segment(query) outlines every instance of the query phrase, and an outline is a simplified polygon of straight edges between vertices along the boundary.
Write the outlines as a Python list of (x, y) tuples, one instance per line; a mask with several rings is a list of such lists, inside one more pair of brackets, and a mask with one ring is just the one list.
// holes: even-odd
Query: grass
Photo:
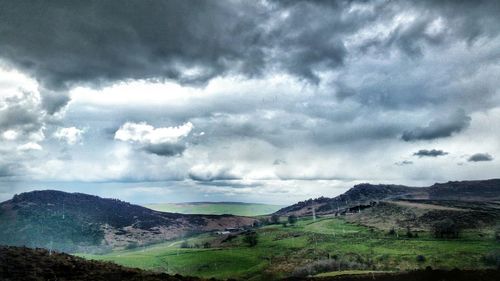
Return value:
[[(326, 259), (333, 259), (366, 265), (370, 271), (396, 271), (430, 267), (450, 269), (456, 267), (463, 269), (475, 269), (488, 267), (481, 258), (491, 250), (500, 249), (500, 244), (494, 241), (492, 236), (480, 236), (471, 231), (464, 234), (462, 238), (454, 240), (433, 239), (428, 233), (419, 233), (419, 238), (412, 238), (389, 236), (385, 232), (347, 222), (339, 218), (324, 218), (314, 221), (310, 219), (300, 219), (295, 226), (270, 225), (258, 228), (259, 244), (251, 248), (244, 244), (241, 236), (216, 248), (204, 249), (180, 249), (180, 241), (171, 241), (138, 249), (118, 251), (104, 255), (82, 255), (88, 259), (109, 260), (123, 265), (186, 275), (194, 275), (204, 277), (253, 279), (258, 280), (285, 277), (296, 269), (307, 265), (314, 261)], [(217, 236), (213, 234), (204, 234), (187, 240), (191, 244), (217, 240)], [(424, 257), (424, 261), (416, 260), (419, 255)]]
[(223, 214), (229, 214), (243, 216), (259, 216), (273, 213), (285, 206), (276, 205), (248, 203), (228, 202), (196, 202), (194, 203), (172, 203), (150, 204), (143, 206), (158, 211), (188, 214), (214, 214), (218, 215)]
[(332, 277), (344, 275), (358, 275), (362, 274), (381, 273), (386, 273), (389, 271), (379, 271), (361, 270), (345, 270), (341, 271), (338, 271), (322, 273), (316, 275), (313, 277)]

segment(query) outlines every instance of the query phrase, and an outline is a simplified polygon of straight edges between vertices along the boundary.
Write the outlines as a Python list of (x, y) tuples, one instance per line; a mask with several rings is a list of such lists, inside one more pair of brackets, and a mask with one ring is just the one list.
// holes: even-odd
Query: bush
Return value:
[(449, 219), (445, 219), (436, 222), (432, 225), (431, 229), (434, 236), (434, 237), (439, 238), (458, 238), (459, 236), (459, 232), (460, 230), (458, 226), (453, 220)]
[(310, 276), (325, 272), (338, 271), (342, 270), (355, 269), (367, 269), (366, 265), (361, 264), (357, 262), (338, 261), (338, 260), (329, 259), (327, 260), (320, 260), (312, 262), (304, 266), (298, 268), (293, 271), (292, 276), (297, 277), (303, 277)]
[(250, 232), (244, 235), (243, 241), (248, 244), (249, 247), (253, 247), (257, 245), (258, 241), (258, 236), (256, 232)]
[(425, 256), (421, 255), (418, 255), (416, 259), (418, 263), (419, 262), (425, 262), (426, 260)]
[(132, 242), (128, 244), (125, 247), (125, 249), (130, 250), (130, 249), (134, 249), (139, 247), (139, 244), (136, 242)]
[(190, 248), (190, 246), (188, 242), (187, 241), (183, 241), (180, 246), (180, 248)]
[(482, 261), (485, 262), (483, 263), (489, 266), (495, 266), (498, 268), (500, 268), (500, 251), (496, 250), (498, 251), (492, 251), (486, 254), (482, 257)]
[(280, 222), (280, 216), (276, 214), (273, 214), (270, 219), (270, 222), (273, 224), (279, 224)]
[(391, 236), (396, 236), (396, 231), (394, 227), (392, 228), (388, 231), (388, 235)]
[(298, 221), (297, 216), (293, 215), (289, 215), (291, 216), (288, 216), (288, 222), (292, 225), (294, 225), (297, 221), (297, 219)]
[(409, 238), (413, 238), (414, 236), (415, 235), (411, 232), (411, 228), (409, 227), (407, 227), (406, 237), (407, 236)]

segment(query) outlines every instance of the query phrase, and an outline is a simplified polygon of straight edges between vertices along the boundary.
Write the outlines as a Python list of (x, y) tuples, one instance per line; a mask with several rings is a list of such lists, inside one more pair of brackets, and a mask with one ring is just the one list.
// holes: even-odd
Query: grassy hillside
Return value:
[[(119, 251), (104, 255), (83, 255), (87, 258), (112, 261), (128, 266), (164, 271), (170, 273), (188, 274), (202, 277), (237, 278), (252, 280), (267, 280), (286, 277), (291, 275), (298, 276), (313, 275), (331, 271), (356, 270), (387, 271), (395, 271), (415, 269), (422, 269), (428, 267), (450, 269), (457, 267), (463, 269), (495, 268), (498, 264), (500, 245), (494, 238), (492, 229), (473, 230), (464, 232), (459, 239), (435, 239), (427, 232), (419, 232), (417, 238), (407, 238), (403, 229), (397, 230), (397, 234), (389, 235), (384, 231), (349, 223), (340, 218), (322, 218), (315, 221), (311, 219), (301, 219), (295, 226), (271, 225), (262, 227), (257, 230), (259, 244), (250, 248), (244, 241), (242, 234), (224, 242), (221, 237), (214, 234), (205, 234), (187, 239), (187, 243), (181, 241), (165, 243), (132, 250)], [(205, 244), (209, 244), (211, 248), (181, 248)]]
[(256, 216), (270, 214), (275, 212), (284, 206), (279, 205), (259, 204), (250, 203), (228, 202), (196, 202), (192, 203), (164, 203), (143, 205), (146, 207), (157, 211), (168, 212), (172, 212), (186, 214), (215, 214), (213, 215), (229, 214), (241, 216)]

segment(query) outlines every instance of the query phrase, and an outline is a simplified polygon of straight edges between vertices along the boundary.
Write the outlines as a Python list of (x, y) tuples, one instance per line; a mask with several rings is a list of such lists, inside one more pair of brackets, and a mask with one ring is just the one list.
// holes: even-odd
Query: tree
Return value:
[(180, 248), (190, 248), (190, 247), (189, 243), (185, 240), (181, 243)]
[(495, 236), (495, 240), (498, 242), (500, 242), (500, 224), (496, 225), (494, 236)]
[(249, 247), (253, 247), (257, 245), (258, 241), (258, 236), (256, 232), (250, 232), (244, 235), (243, 241), (248, 244)]
[(288, 222), (292, 225), (294, 225), (297, 221), (297, 219), (298, 221), (297, 216), (293, 215), (289, 215), (291, 216), (288, 216)]
[(406, 235), (408, 238), (413, 238), (414, 236), (414, 235), (411, 231), (411, 230), (410, 226), (407, 226), (407, 230)]
[(444, 219), (434, 223), (431, 228), (434, 236), (437, 238), (458, 238), (460, 230), (458, 226), (453, 220), (449, 219)]
[(280, 222), (280, 216), (276, 214), (274, 214), (270, 217), (272, 218), (270, 219), (272, 224), (279, 224)]

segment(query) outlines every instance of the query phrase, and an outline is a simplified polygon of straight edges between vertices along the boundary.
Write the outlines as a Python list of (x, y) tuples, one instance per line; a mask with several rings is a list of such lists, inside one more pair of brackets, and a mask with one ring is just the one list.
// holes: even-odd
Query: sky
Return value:
[(135, 203), (200, 201), (235, 201), (286, 204), (321, 196), (333, 197), (362, 182), (423, 186), (445, 181), (500, 178), (500, 1), (325, 1), (275, 0), (175, 1), (136, 0), (54, 1), (0, 0), (0, 200), (7, 200), (17, 193), (38, 189), (56, 189), (117, 198)]

